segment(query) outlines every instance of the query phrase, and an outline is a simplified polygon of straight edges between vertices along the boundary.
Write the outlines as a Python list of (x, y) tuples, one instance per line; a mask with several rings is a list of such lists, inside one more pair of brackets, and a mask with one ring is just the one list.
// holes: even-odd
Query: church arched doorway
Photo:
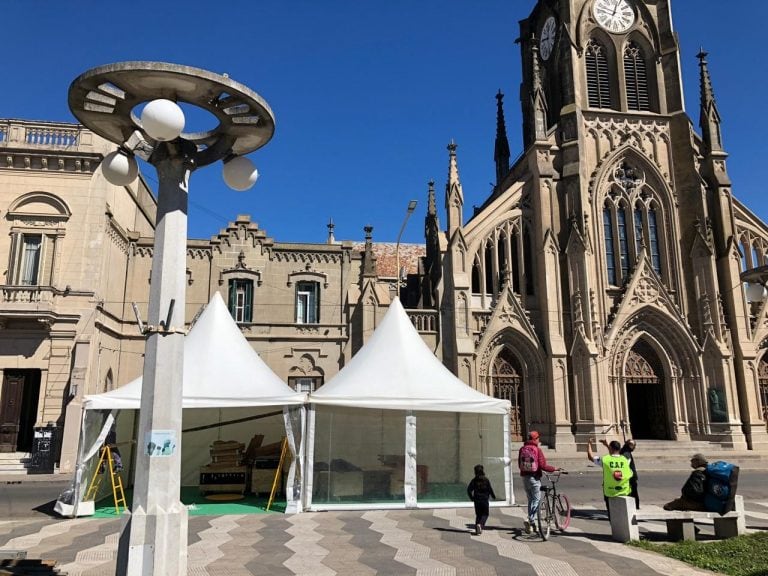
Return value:
[(760, 396), (762, 415), (767, 427), (768, 427), (768, 355), (764, 355), (760, 361), (758, 367), (758, 377)]
[(664, 373), (657, 354), (647, 343), (641, 340), (637, 342), (630, 351), (627, 357), (624, 376), (626, 388), (627, 408), (628, 412), (631, 436), (636, 439), (670, 439), (667, 418), (667, 406), (664, 388)]
[(510, 434), (512, 441), (522, 441), (523, 437), (525, 418), (522, 370), (519, 361), (507, 348), (503, 348), (493, 362), (491, 373), (491, 381), (493, 396), (497, 398), (509, 400), (511, 404), (510, 425)]

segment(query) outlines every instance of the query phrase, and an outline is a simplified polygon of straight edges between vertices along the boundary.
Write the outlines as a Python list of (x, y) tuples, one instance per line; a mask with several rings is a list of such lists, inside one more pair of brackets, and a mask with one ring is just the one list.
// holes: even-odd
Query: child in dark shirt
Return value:
[(496, 496), (494, 492), (489, 479), (485, 476), (483, 465), (476, 465), (474, 468), (475, 477), (468, 483), (467, 491), (469, 498), (474, 502), (475, 516), (475, 526), (477, 535), (481, 534), (489, 515), (489, 502), (491, 498), (495, 500)]

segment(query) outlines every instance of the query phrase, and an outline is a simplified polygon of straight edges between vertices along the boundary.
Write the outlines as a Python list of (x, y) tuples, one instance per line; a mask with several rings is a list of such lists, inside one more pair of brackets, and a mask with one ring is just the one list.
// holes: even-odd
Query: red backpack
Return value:
[(519, 468), (521, 473), (535, 473), (539, 470), (538, 453), (539, 449), (533, 445), (527, 444), (520, 448), (519, 455)]

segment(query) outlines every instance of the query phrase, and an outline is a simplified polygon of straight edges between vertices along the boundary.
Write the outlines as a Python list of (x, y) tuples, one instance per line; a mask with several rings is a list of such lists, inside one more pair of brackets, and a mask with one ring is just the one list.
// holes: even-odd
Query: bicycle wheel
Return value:
[(537, 513), (537, 520), (540, 536), (545, 542), (548, 538), (550, 533), (551, 513), (549, 496), (547, 493), (541, 500)]
[(564, 531), (568, 528), (571, 518), (571, 505), (566, 495), (562, 494), (558, 494), (554, 502), (554, 513), (555, 525), (559, 530)]

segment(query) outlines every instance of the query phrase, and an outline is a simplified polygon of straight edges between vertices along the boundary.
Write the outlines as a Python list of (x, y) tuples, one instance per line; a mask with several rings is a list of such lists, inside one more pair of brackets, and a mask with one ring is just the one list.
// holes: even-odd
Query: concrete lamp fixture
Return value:
[[(144, 134), (156, 142), (171, 142), (182, 136), (186, 121), (183, 110), (175, 102), (160, 97), (147, 103), (142, 112), (139, 125)], [(138, 175), (138, 165), (133, 152), (122, 145), (120, 149), (107, 155), (102, 164), (102, 170), (107, 181), (116, 186), (125, 186), (131, 184)], [(247, 157), (232, 155), (224, 159), (223, 178), (226, 184), (235, 191), (246, 191), (254, 185), (259, 175), (254, 163)], [(134, 142), (147, 144), (141, 136), (136, 136)]]
[[(134, 181), (138, 172), (135, 155), (155, 167), (158, 177), (157, 210), (146, 329), (140, 331), (146, 339), (137, 444), (146, 448), (137, 450), (133, 498), (130, 515), (124, 525), (118, 546), (117, 575), (187, 576), (188, 511), (180, 500), (182, 432), (182, 400), (185, 321), (187, 218), (191, 174), (199, 168), (224, 160), (224, 178), (235, 190), (246, 190), (256, 181), (257, 172), (249, 159), (241, 157), (267, 144), (274, 132), (274, 117), (267, 103), (255, 92), (226, 76), (195, 68), (159, 62), (124, 62), (91, 69), (74, 80), (69, 90), (69, 107), (77, 119), (87, 128), (117, 145), (119, 150), (106, 156), (102, 164), (103, 174), (111, 183), (122, 186)], [(185, 119), (179, 102), (198, 107), (218, 119), (215, 127), (207, 132), (184, 133)], [(149, 447), (165, 441), (172, 448), (159, 454)], [(144, 105), (140, 118), (134, 112)]]

